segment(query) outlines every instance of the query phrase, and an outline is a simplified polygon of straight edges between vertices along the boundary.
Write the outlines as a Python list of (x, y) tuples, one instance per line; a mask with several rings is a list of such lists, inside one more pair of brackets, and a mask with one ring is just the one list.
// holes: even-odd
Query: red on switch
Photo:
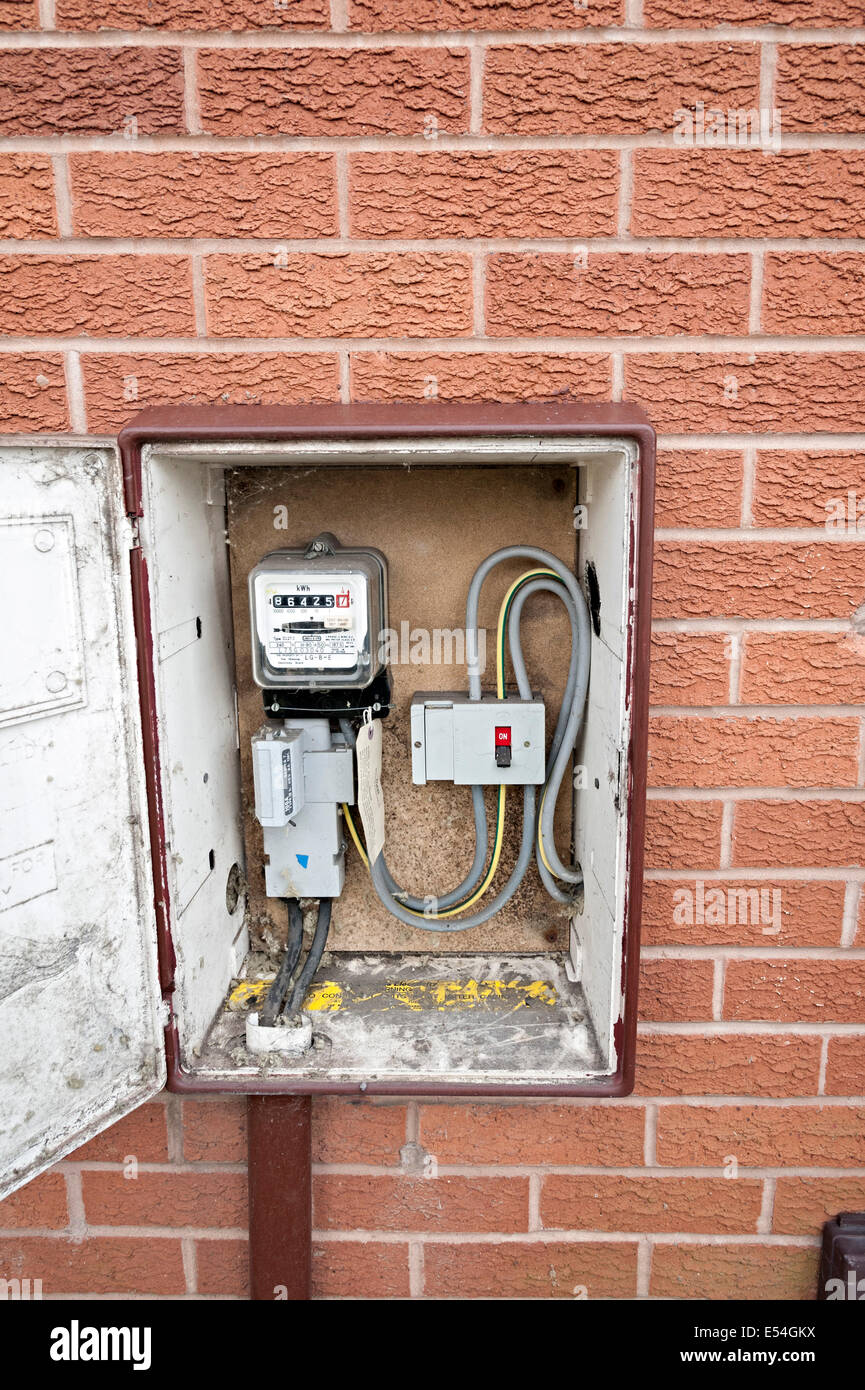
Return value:
[(495, 742), (496, 746), (511, 746), (511, 726), (495, 726)]

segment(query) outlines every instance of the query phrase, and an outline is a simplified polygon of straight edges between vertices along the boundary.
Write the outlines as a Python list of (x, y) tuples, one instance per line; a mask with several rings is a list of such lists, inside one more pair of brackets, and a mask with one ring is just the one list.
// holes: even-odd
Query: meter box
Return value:
[[(66, 646), (46, 634), (36, 680), (32, 645), (10, 642), (9, 709), (0, 708), (5, 871), (11, 884), (2, 918), (23, 988), (0, 1003), (0, 1038), (11, 1060), (0, 1086), (3, 1113), (19, 1117), (0, 1140), (7, 1191), (166, 1085), (182, 1093), (624, 1096), (634, 1084), (645, 802), (655, 434), (641, 409), (625, 404), (422, 404), (178, 407), (143, 411), (121, 433), (117, 445), (0, 450), (9, 518), (0, 517), (0, 544), (32, 570), (33, 621), (16, 604), (13, 627), (42, 632), (37, 605), (48, 575), (72, 617)], [(38, 1086), (19, 1096), (17, 1079), (38, 1063)], [(98, 526), (105, 533), (98, 548), (76, 545)], [(74, 794), (87, 763), (88, 801)], [(48, 1049), (45, 1016), (59, 1031)]]

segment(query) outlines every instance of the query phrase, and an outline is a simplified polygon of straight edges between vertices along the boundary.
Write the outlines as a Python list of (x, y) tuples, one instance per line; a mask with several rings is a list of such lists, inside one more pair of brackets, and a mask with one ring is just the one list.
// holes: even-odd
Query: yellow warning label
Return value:
[[(468, 980), (388, 981), (382, 989), (366, 994), (334, 981), (326, 981), (313, 985), (306, 995), (303, 1008), (313, 1013), (335, 1013), (355, 1005), (373, 1004), (381, 1011), (406, 1009), (415, 1012), (446, 1012), (478, 1009), (507, 1012), (534, 1004), (553, 1008), (558, 1001), (557, 991), (549, 981), (495, 980)], [(237, 1010), (251, 1007), (260, 1002), (272, 981), (241, 981), (229, 994), (228, 1007)]]

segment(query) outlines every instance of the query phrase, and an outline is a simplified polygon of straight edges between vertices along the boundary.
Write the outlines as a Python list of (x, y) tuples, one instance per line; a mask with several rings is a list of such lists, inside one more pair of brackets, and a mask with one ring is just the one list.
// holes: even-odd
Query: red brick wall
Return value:
[[(859, 0), (558, 0), (231, 0), (0, 0), (0, 403), (6, 432), (109, 435), (141, 405), (173, 399), (271, 401), (573, 396), (640, 400), (661, 434), (642, 1020), (637, 1094), (624, 1102), (483, 1104), (316, 1103), (316, 1287), (321, 1296), (511, 1296), (810, 1297), (821, 1221), (840, 1209), (865, 1207), (865, 937), (863, 923), (865, 612), (865, 532), (826, 532), (827, 501), (865, 493), (865, 29)], [(244, 1293), (245, 1149), (242, 1103), (163, 1099), (144, 1108), (2, 1205), (1, 1272), (42, 1275), (47, 1292)], [(705, 106), (779, 108), (780, 150), (675, 146), (675, 111)], [(675, 923), (673, 892), (700, 879), (711, 886), (781, 889), (781, 926)]]

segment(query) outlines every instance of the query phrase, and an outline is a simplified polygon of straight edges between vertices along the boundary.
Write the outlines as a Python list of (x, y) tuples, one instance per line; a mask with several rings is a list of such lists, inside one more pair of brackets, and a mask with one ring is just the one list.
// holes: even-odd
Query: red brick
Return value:
[(865, 1096), (865, 1039), (861, 1036), (849, 1035), (830, 1038), (828, 1050), (825, 1087), (826, 1093), (831, 1095)]
[(83, 354), (81, 358), (89, 429), (113, 433), (142, 408), (158, 404), (202, 403), (279, 404), (312, 401), (334, 401), (340, 399), (337, 355), (321, 353), (272, 353), (223, 353)]
[(246, 1100), (206, 1100), (184, 1099), (182, 1106), (183, 1148), (184, 1158), (189, 1161), (220, 1162), (246, 1162), (247, 1156)]
[(483, 400), (512, 401), (563, 399), (609, 400), (611, 388), (611, 359), (605, 354), (464, 352), (450, 353), (369, 352), (351, 354), (352, 399), (358, 401), (381, 400), (415, 400), (438, 397), (450, 400)]
[(661, 527), (722, 527), (739, 526), (743, 477), (743, 458), (741, 453), (716, 450), (662, 450), (658, 454), (656, 475), (655, 524)]
[(12, 335), (139, 335), (162, 336), (195, 332), (189, 262), (181, 256), (122, 255), (54, 255), (0, 256), (0, 332)]
[(69, 428), (67, 409), (65, 376), (62, 356), (54, 354), (30, 354), (4, 353), (0, 359), (0, 411), (5, 432), (21, 431), (28, 432), (63, 431)]
[(672, 432), (854, 431), (865, 428), (865, 355), (858, 353), (771, 353), (747, 354), (731, 352), (625, 355), (626, 398), (644, 405), (657, 429)]
[(848, 131), (865, 131), (865, 53), (860, 46), (853, 44), (783, 45), (779, 45), (774, 104), (782, 110), (785, 130)]
[(249, 1298), (249, 1244), (247, 1240), (209, 1239), (194, 1242), (197, 1271), (197, 1293), (207, 1296)]
[(659, 1109), (657, 1143), (658, 1163), (673, 1166), (723, 1166), (734, 1156), (740, 1167), (757, 1166), (853, 1167), (865, 1164), (865, 1109), (817, 1104), (792, 1107), (738, 1105), (710, 1106), (664, 1106)]
[(377, 1104), (373, 1102), (330, 1098), (316, 1098), (313, 1103), (313, 1158), (320, 1163), (354, 1163), (396, 1165), (399, 1161), (399, 1152), (406, 1142), (406, 1107), (402, 1104)]
[(165, 1163), (168, 1159), (165, 1104), (156, 1101), (139, 1107), (68, 1156), (71, 1161), (123, 1163), (128, 1157), (134, 1157), (140, 1163)]
[(663, 149), (634, 150), (634, 185), (630, 231), (639, 236), (714, 237), (857, 237), (865, 214), (865, 152), (857, 150), (778, 150), (769, 155), (759, 149)]
[[(845, 530), (851, 520), (854, 525), (861, 519), (860, 507), (865, 497), (865, 453), (836, 450), (813, 450), (793, 451), (761, 449), (757, 455), (753, 505), (753, 521), (756, 526), (802, 527), (844, 523)], [(848, 497), (849, 490), (857, 494), (852, 501)]]
[(865, 705), (865, 636), (852, 630), (840, 633), (749, 633), (745, 636), (742, 669), (741, 699), (744, 703), (815, 704), (819, 703)]
[(36, 1178), (0, 1202), (0, 1228), (5, 1230), (21, 1228), (63, 1229), (68, 1223), (66, 1183), (62, 1172), (50, 1171)]
[(91, 49), (67, 48), (11, 49), (0, 54), (0, 81), (5, 95), (0, 120), (0, 135), (103, 134), (147, 135), (157, 133), (180, 133), (184, 132), (182, 59), (179, 49), (119, 47)]
[(72, 153), (69, 160), (74, 229), (80, 234), (103, 237), (302, 237), (331, 236), (336, 233), (334, 158), (325, 154), (195, 152), (183, 153), (163, 151), (158, 153)]
[(540, 1212), (544, 1228), (629, 1232), (754, 1233), (761, 1208), (762, 1182), (745, 1180), (734, 1182), (726, 1179), (674, 1178), (663, 1176), (642, 1177), (549, 1175), (543, 1181)]
[(546, 1242), (488, 1244), (426, 1245), (424, 1261), (426, 1295), (433, 1298), (492, 1299), (561, 1298), (633, 1298), (636, 1294), (636, 1242), (596, 1242), (558, 1243)]
[(351, 231), (358, 237), (492, 237), (599, 236), (615, 234), (617, 217), (618, 161), (615, 151), (518, 150), (512, 151), (432, 151), (428, 153), (378, 151), (350, 156)]
[(89, 1225), (155, 1226), (164, 1227), (245, 1227), (247, 1221), (248, 1197), (245, 1174), (232, 1172), (214, 1173), (196, 1171), (152, 1172), (140, 1170), (136, 1178), (126, 1178), (122, 1172), (102, 1170), (87, 1170), (82, 1175), (85, 1214)]
[(865, 1022), (865, 960), (825, 960), (800, 958), (789, 960), (729, 960), (726, 969), (723, 1017), (737, 1020), (765, 1019), (782, 1022)]
[(283, 263), (275, 264), (273, 255), (212, 255), (205, 259), (209, 331), (221, 336), (286, 337), (464, 336), (471, 332), (471, 270), (469, 257), (450, 253), (409, 252), (399, 253), (376, 252), (329, 255), (286, 253)]
[(513, 1232), (528, 1230), (528, 1178), (474, 1178), (445, 1176), (440, 1178), (355, 1176), (323, 1174), (316, 1177), (314, 1187), (314, 1226), (321, 1230), (350, 1230), (468, 1232)]
[(585, 267), (570, 254), (500, 253), (488, 257), (486, 283), (486, 323), (490, 336), (552, 335), (573, 336), (595, 333), (659, 335), (710, 332), (735, 334), (747, 331), (750, 276), (749, 258), (741, 255), (622, 253), (589, 253)]
[(728, 1246), (718, 1245), (657, 1245), (653, 1251), (650, 1296), (654, 1298), (750, 1301), (775, 1300), (809, 1300), (815, 1298), (819, 1251), (795, 1246), (733, 1244)]
[(186, 1290), (180, 1239), (167, 1238), (91, 1237), (82, 1242), (60, 1237), (23, 1237), (0, 1239), (0, 1277), (41, 1279), (43, 1296), (66, 1294), (117, 1295), (127, 1293), (167, 1296), (184, 1294)]
[(644, 0), (644, 21), (654, 27), (714, 27), (720, 24), (739, 24), (747, 26), (775, 24), (805, 28), (814, 27), (856, 26), (862, 22), (859, 0)]
[(531, 134), (629, 132), (643, 134), (647, 129), (672, 130), (676, 123), (675, 110), (693, 106), (697, 100), (727, 109), (758, 105), (758, 53), (755, 44), (617, 44), (517, 46), (489, 47), (485, 63), (484, 126), (489, 132)]
[(7, 30), (34, 30), (39, 28), (39, 14), (37, 0), (0, 0), (0, 28)]
[(864, 258), (853, 253), (808, 252), (796, 253), (768, 253), (765, 258), (762, 300), (762, 328), (766, 333), (789, 334), (861, 334), (865, 325), (865, 290), (863, 286)]
[(599, 26), (615, 25), (623, 19), (623, 0), (594, 0), (591, 9), (576, 9), (572, 0), (517, 0), (504, 10), (498, 0), (349, 0), (349, 28), (367, 32), (432, 31), (449, 32), (465, 30), (577, 29), (588, 25)]
[(865, 1209), (865, 1177), (853, 1178), (798, 1178), (788, 1177), (778, 1179), (774, 1201), (773, 1231), (782, 1234), (820, 1235), (823, 1223), (834, 1218), (841, 1211), (855, 1211)]
[(763, 1097), (813, 1096), (817, 1093), (821, 1048), (820, 1038), (811, 1036), (734, 1034), (712, 1035), (651, 1034), (639, 1038), (637, 1053), (637, 1093), (649, 1096), (732, 1096), (747, 1095)]
[(465, 1104), (430, 1103), (422, 1105), (420, 1143), (443, 1164), (576, 1164), (621, 1165), (642, 1163), (644, 1115), (639, 1107), (593, 1106), (544, 1103), (539, 1105)]
[(733, 838), (733, 864), (743, 867), (770, 867), (817, 868), (859, 866), (863, 863), (863, 846), (865, 842), (865, 803), (860, 801), (816, 800), (801, 799), (793, 801), (743, 801), (735, 806)]
[(651, 655), (651, 703), (663, 706), (692, 706), (726, 704), (729, 692), (729, 668), (725, 637), (721, 634), (691, 634), (662, 631), (653, 633)]
[(706, 869), (719, 867), (722, 806), (720, 802), (657, 800), (651, 799), (646, 806), (645, 863), (647, 868), (675, 869), (697, 867)]
[(712, 1019), (712, 1007), (714, 967), (711, 960), (689, 960), (685, 958), (645, 958), (641, 961), (639, 995), (639, 1015), (641, 1019), (657, 1022), (669, 1022)]
[(330, 28), (330, 14), (327, 0), (289, 0), (278, 9), (273, 3), (266, 7), (258, 0), (56, 0), (57, 28), (64, 30), (134, 30), (164, 28), (174, 32), (191, 31), (205, 33), (216, 31), (242, 31), (259, 29)]
[[(660, 944), (802, 947), (840, 945), (845, 889), (844, 883), (834, 882), (729, 879), (703, 881), (701, 898), (694, 882), (686, 883), (679, 880), (649, 880), (643, 884), (642, 937), (644, 945)], [(779, 905), (780, 931), (775, 932), (775, 904)], [(712, 894), (724, 893), (723, 908), (720, 899)]]
[(312, 1254), (313, 1293), (315, 1297), (340, 1299), (357, 1298), (365, 1300), (389, 1298), (403, 1299), (409, 1296), (408, 1245), (400, 1243), (327, 1241), (314, 1244)]
[(49, 157), (27, 152), (0, 155), (0, 236), (7, 238), (23, 238), (57, 235), (54, 195), (53, 174)]
[(469, 59), (465, 49), (400, 47), (396, 49), (219, 49), (199, 52), (198, 75), (202, 127), (209, 133), (227, 135), (285, 134), (298, 136), (405, 135), (468, 130)]
[(654, 617), (850, 618), (862, 601), (865, 545), (826, 542), (688, 541), (660, 541), (655, 553), (653, 605)]
[(743, 718), (676, 715), (654, 717), (650, 720), (648, 777), (650, 786), (668, 787), (765, 786), (855, 786), (857, 782), (860, 727), (858, 720), (838, 718)]

